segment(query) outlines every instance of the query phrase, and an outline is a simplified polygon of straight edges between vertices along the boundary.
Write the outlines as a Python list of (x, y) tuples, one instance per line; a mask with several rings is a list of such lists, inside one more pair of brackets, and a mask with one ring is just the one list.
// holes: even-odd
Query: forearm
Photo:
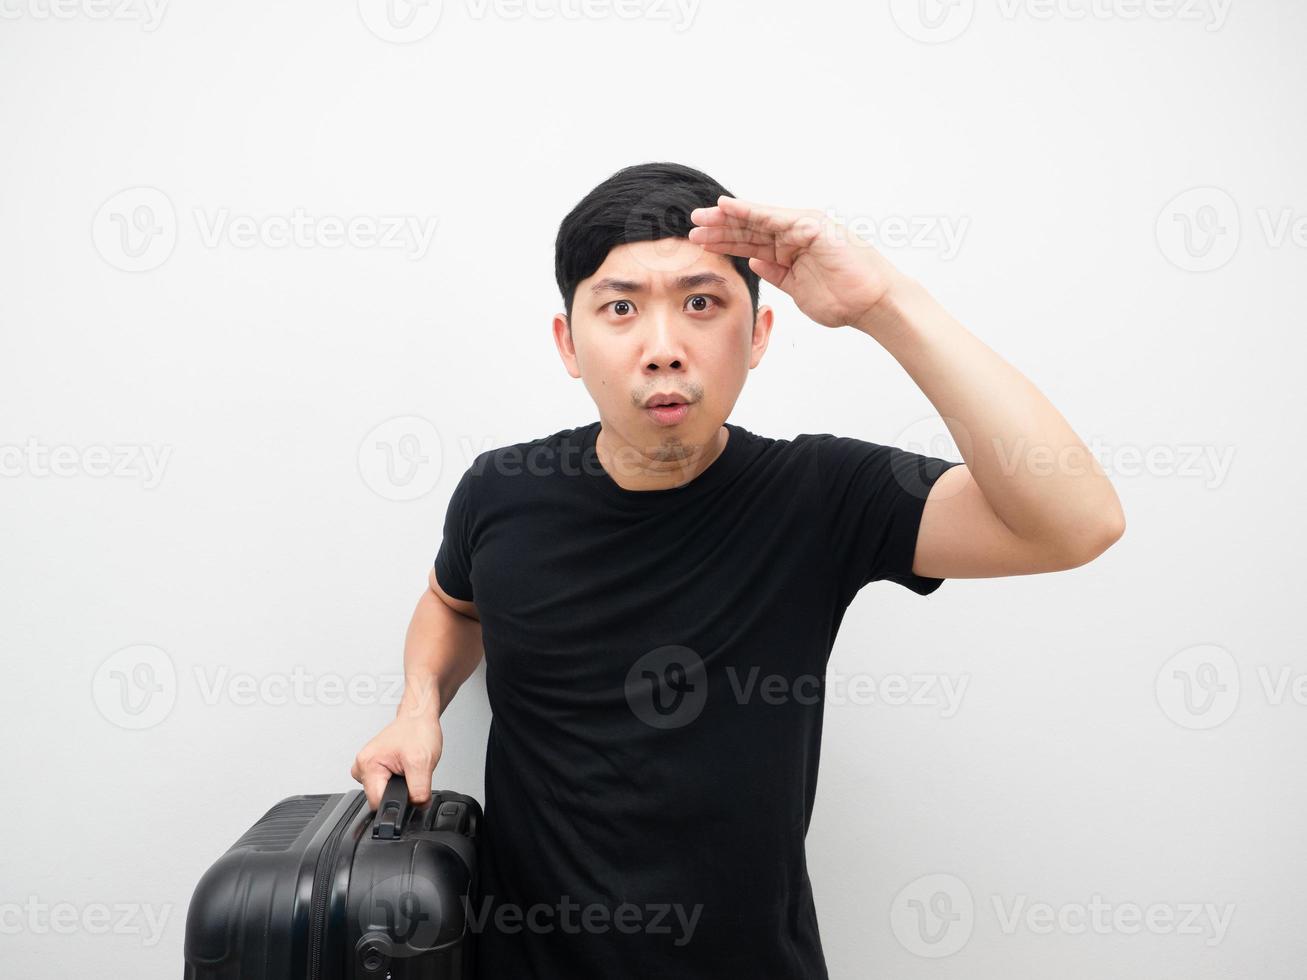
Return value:
[(1123, 524), (1120, 502), (1108, 478), (1081, 439), (1033, 383), (953, 318), (916, 280), (897, 277), (884, 302), (854, 326), (882, 344), (912, 378), (940, 414), (958, 446), (972, 476), (993, 511), (1015, 536), (1056, 549), (1091, 549)]
[(474, 671), (483, 655), (481, 623), (452, 609), (429, 587), (419, 599), (407, 631), (404, 650), (405, 689), (396, 716), (408, 713), (437, 720), (463, 683)]

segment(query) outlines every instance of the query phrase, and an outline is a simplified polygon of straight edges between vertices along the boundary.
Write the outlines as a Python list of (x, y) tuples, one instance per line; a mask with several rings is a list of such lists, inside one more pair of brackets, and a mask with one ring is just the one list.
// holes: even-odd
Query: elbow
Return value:
[(1110, 516), (1104, 520), (1097, 533), (1094, 547), (1089, 560), (1096, 558), (1121, 539), (1125, 530), (1125, 518), (1123, 512), (1118, 505)]
[(1091, 522), (1087, 521), (1079, 525), (1064, 544), (1060, 565), (1065, 569), (1075, 568), (1088, 563), (1099, 557), (1123, 536), (1125, 529), (1125, 516), (1118, 504), (1105, 515)]

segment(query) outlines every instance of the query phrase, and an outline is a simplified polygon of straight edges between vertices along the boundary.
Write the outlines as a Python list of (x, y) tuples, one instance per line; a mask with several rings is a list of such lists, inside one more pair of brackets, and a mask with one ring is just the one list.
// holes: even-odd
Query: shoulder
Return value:
[(838, 438), (827, 433), (801, 433), (790, 436), (767, 436), (758, 434), (732, 423), (732, 438), (739, 436), (744, 447), (743, 455), (747, 457), (749, 468), (760, 475), (776, 476), (788, 481), (804, 480), (810, 482), (820, 476), (819, 461), (825, 441)]
[(824, 489), (839, 488), (852, 482), (869, 483), (882, 483), (895, 478), (904, 479), (902, 471), (912, 469), (911, 464), (926, 458), (891, 445), (879, 443), (858, 437), (827, 432), (804, 432), (785, 440), (776, 440), (782, 454), (790, 458), (795, 466)]
[(778, 459), (801, 459), (811, 462), (822, 456), (828, 456), (835, 453), (856, 451), (859, 446), (865, 447), (871, 445), (853, 437), (835, 435), (827, 432), (802, 432), (789, 437), (763, 437), (749, 433), (750, 440), (763, 447), (768, 454)]
[(580, 465), (581, 453), (588, 426), (576, 426), (533, 438), (507, 443), (477, 452), (464, 471), (459, 485), (466, 485), (468, 491), (479, 495), (507, 493), (526, 482), (522, 477), (545, 477), (574, 470)]

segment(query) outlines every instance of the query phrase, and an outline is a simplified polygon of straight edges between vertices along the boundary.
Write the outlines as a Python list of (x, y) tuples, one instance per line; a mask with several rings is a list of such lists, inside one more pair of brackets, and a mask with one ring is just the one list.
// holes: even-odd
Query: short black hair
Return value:
[[(658, 240), (673, 237), (687, 238), (694, 225), (689, 216), (694, 208), (716, 206), (719, 195), (736, 196), (707, 174), (687, 166), (669, 162), (652, 162), (628, 166), (611, 175), (579, 201), (560, 223), (555, 246), (555, 274), (570, 324), (576, 285), (596, 272), (613, 248), (631, 242)], [(727, 255), (748, 288), (756, 318), (759, 300), (759, 276), (750, 269), (746, 257)]]

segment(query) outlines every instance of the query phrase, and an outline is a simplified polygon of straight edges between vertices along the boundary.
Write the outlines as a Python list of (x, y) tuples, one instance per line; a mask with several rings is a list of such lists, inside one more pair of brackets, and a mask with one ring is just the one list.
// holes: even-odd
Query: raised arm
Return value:
[(879, 342), (902, 365), (938, 411), (955, 439), (966, 465), (952, 467), (933, 483), (922, 512), (912, 572), (940, 578), (1014, 575), (1070, 568), (1091, 560), (1124, 534), (1124, 517), (1118, 497), (1100, 466), (1060, 414), (1030, 381), (944, 311), (919, 283), (899, 272), (880, 252), (821, 211), (784, 208), (721, 196), (716, 205), (693, 210), (690, 240), (711, 251), (747, 257), (757, 275), (789, 294), (803, 313), (825, 327), (851, 326)]
[(896, 273), (882, 300), (852, 326), (878, 341), (902, 365), (942, 417), (967, 464), (946, 471), (932, 487), (923, 510), (913, 569), (917, 574), (939, 577), (986, 577), (1052, 571), (1079, 566), (1098, 556), (1124, 533), (1124, 516), (1117, 494), (1091, 452), (1049, 400), (1025, 376), (949, 315), (919, 282)]

